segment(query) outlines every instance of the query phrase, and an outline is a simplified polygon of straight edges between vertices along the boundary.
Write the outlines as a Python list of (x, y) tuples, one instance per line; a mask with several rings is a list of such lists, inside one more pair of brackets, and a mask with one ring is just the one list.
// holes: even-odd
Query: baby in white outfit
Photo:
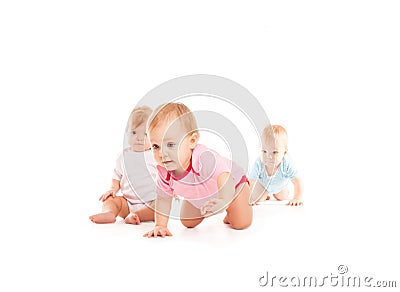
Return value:
[[(153, 111), (148, 107), (142, 106), (134, 109), (129, 118), (127, 129), (127, 133), (130, 147), (126, 148), (123, 152), (118, 155), (110, 189), (99, 198), (103, 203), (102, 212), (88, 217), (93, 223), (114, 223), (117, 216), (123, 217), (126, 223), (133, 224), (139, 224), (143, 221), (154, 221), (154, 204), (156, 196), (156, 187), (155, 183), (156, 171), (156, 165), (146, 133), (146, 122)], [(119, 190), (123, 196), (116, 196)]]

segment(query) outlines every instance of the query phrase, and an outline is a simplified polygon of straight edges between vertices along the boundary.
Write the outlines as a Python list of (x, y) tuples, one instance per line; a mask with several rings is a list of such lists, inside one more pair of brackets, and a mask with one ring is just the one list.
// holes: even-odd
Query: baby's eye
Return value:
[(159, 149), (159, 146), (155, 144), (153, 144), (152, 147), (154, 149)]
[(177, 144), (174, 143), (167, 143), (167, 147), (173, 147)]
[(280, 152), (278, 151), (273, 151), (273, 154), (276, 155)]
[(136, 131), (132, 131), (132, 134), (135, 135), (136, 133)]
[(262, 151), (265, 155), (267, 152), (266, 150), (262, 150)]

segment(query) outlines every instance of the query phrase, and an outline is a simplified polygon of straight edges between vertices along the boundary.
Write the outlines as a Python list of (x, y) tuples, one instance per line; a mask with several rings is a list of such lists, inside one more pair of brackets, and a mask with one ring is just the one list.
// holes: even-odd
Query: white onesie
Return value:
[(125, 148), (118, 156), (116, 161), (116, 165), (114, 170), (113, 179), (120, 181), (120, 190), (122, 194), (127, 200), (131, 213), (147, 205), (149, 205), (156, 199), (156, 186), (155, 182), (157, 173), (156, 167), (157, 163), (155, 162), (151, 149), (143, 152), (137, 152), (133, 151), (129, 148)]

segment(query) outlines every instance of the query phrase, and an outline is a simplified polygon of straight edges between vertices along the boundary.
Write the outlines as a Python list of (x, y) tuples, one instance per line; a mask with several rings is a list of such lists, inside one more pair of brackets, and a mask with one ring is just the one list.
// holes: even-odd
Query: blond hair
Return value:
[(149, 119), (148, 130), (149, 132), (153, 129), (157, 127), (157, 125), (166, 121), (172, 121), (179, 118), (179, 120), (182, 125), (187, 132), (187, 134), (198, 133), (198, 128), (196, 120), (192, 112), (187, 106), (182, 103), (166, 103), (161, 105), (154, 111), (152, 115)]
[(266, 127), (265, 127), (262, 133), (262, 137), (263, 141), (270, 140), (278, 140), (282, 141), (285, 147), (286, 151), (288, 147), (288, 135), (286, 130), (283, 126), (277, 125), (270, 125)]
[(150, 107), (146, 106), (140, 106), (133, 109), (129, 117), (128, 124), (126, 130), (127, 131), (128, 131), (146, 123), (148, 119), (151, 115), (153, 111)]

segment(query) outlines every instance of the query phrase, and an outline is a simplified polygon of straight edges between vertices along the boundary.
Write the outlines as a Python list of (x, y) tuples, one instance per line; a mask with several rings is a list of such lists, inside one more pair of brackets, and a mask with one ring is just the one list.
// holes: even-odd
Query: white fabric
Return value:
[(118, 155), (114, 171), (113, 178), (120, 181), (120, 190), (122, 194), (128, 201), (132, 205), (151, 201), (156, 199), (156, 186), (155, 181), (157, 173), (156, 167), (156, 163), (153, 157), (151, 150), (149, 150), (142, 152), (137, 152), (133, 151), (129, 148), (128, 148)]

